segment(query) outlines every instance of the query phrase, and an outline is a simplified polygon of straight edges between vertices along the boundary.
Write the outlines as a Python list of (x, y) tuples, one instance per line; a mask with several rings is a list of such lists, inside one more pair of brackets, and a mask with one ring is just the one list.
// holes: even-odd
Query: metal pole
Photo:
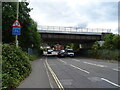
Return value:
[[(18, 0), (17, 5), (17, 14), (16, 19), (18, 19), (19, 9), (19, 0)], [(18, 37), (17, 34), (15, 38), (17, 38), (15, 40), (17, 49), (18, 47)]]

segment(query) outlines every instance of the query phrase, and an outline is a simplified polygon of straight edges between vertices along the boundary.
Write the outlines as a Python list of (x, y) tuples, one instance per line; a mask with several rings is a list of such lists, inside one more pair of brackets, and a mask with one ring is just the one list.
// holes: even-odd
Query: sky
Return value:
[(74, 27), (91, 28), (98, 28), (111, 29), (113, 33), (118, 33), (118, 1), (120, 0), (26, 0), (30, 3), (29, 7), (34, 9), (30, 12), (31, 17), (37, 22), (38, 26), (40, 25), (47, 26), (57, 26)]

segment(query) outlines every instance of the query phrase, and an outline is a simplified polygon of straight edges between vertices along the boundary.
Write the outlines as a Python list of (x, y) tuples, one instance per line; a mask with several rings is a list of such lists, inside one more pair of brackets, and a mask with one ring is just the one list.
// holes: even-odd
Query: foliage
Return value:
[(92, 50), (96, 51), (101, 48), (100, 47), (100, 46), (98, 42), (95, 42), (92, 47)]
[(74, 43), (73, 46), (74, 51), (75, 50), (79, 49), (79, 43)]
[(75, 50), (79, 49), (79, 43), (70, 43), (66, 45), (66, 48), (70, 48)]
[(30, 74), (31, 70), (31, 66), (28, 55), (26, 54), (28, 53), (23, 52), (20, 48), (16, 48), (14, 45), (4, 44), (2, 48), (2, 80), (3, 80), (2, 84), (2, 88), (3, 90), (7, 89), (11, 89), (9, 90), (13, 89), (19, 85), (20, 81), (24, 79), (24, 78)]
[(109, 33), (111, 34), (107, 34), (105, 37), (105, 42), (102, 47), (106, 49), (113, 49), (114, 45), (113, 47), (113, 40), (112, 42), (114, 35), (115, 34)]
[(37, 54), (35, 55), (29, 55), (29, 57), (31, 61), (35, 60), (40, 56)]
[(120, 54), (119, 56), (120, 51), (118, 49), (114, 50), (108, 50), (104, 49), (102, 50), (98, 50), (98, 52), (97, 52), (99, 56), (97, 57), (100, 58), (101, 58), (109, 60), (116, 60), (120, 61)]
[(120, 51), (120, 46), (119, 48), (120, 44), (120, 36), (118, 35), (111, 34), (107, 34), (105, 37), (105, 41), (103, 45), (104, 46), (99, 47), (101, 46), (96, 42), (93, 44), (92, 48), (93, 49), (88, 51), (88, 56), (89, 56), (92, 57), (90, 56), (97, 58), (105, 59), (114, 60), (120, 60), (120, 53), (119, 55)]
[(89, 50), (87, 51), (88, 57), (100, 59), (114, 60), (116, 60), (120, 61), (120, 54), (119, 56), (120, 50), (116, 49), (117, 50), (113, 50), (101, 49), (102, 50), (97, 50), (97, 53), (96, 53), (91, 50)]
[[(35, 48), (38, 48), (40, 44), (40, 36), (38, 32), (37, 31), (37, 23), (32, 19), (31, 18), (29, 14), (29, 12), (33, 9), (29, 8), (28, 7), (29, 3), (27, 2), (20, 2), (19, 5), (19, 20), (21, 24), (22, 28), (21, 29), (21, 34), (18, 38), (19, 42), (19, 45), (23, 48), (21, 49), (27, 50), (27, 48), (31, 48), (31, 47), (33, 44)], [(12, 35), (12, 29), (11, 25), (12, 25), (16, 18), (16, 9), (17, 3), (15, 2), (3, 2), (2, 5), (2, 24), (3, 24), (2, 26), (3, 43), (10, 43), (15, 41), (15, 36)]]
[(113, 45), (115, 49), (120, 49), (120, 36), (119, 35), (115, 35), (112, 40), (113, 41)]

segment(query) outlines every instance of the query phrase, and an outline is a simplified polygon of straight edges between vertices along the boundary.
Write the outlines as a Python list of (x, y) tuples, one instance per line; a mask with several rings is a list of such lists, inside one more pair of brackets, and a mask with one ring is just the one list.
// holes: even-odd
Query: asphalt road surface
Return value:
[(32, 62), (32, 72), (29, 77), (22, 81), (19, 87), (17, 88), (117, 88), (115, 89), (120, 88), (120, 85), (118, 81), (118, 77), (119, 69), (118, 62), (116, 61), (101, 60), (85, 58), (78, 58), (74, 57), (74, 58), (67, 57), (63, 58), (53, 57), (43, 57), (39, 59)]
[(58, 78), (60, 82), (64, 88), (120, 88), (120, 86), (118, 80), (118, 71), (119, 73), (118, 66), (118, 62), (115, 61), (111, 62), (110, 62), (106, 60), (100, 60), (84, 58), (68, 58), (70, 57), (63, 58), (51, 57), (47, 57), (47, 61), (50, 66)]

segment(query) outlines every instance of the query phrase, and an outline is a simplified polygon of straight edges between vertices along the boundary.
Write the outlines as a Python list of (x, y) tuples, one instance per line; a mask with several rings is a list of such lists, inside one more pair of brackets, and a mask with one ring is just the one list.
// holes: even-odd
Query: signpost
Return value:
[(19, 21), (17, 20), (19, 19), (16, 19), (13, 24), (12, 27), (13, 27), (12, 30), (12, 35), (16, 35), (16, 47), (18, 47), (18, 44), (17, 35), (20, 35), (21, 33), (21, 26)]
[(19, 23), (18, 19), (16, 19), (13, 24), (12, 27), (17, 27), (21, 28), (20, 21)]
[(21, 34), (21, 30), (20, 29), (22, 28), (13, 27), (12, 31), (12, 35), (20, 35)]
[(16, 19), (12, 26), (13, 27), (12, 31), (12, 35), (16, 35), (15, 39), (16, 45), (17, 48), (18, 46), (18, 40), (17, 39), (19, 34), (20, 36), (20, 31), (21, 27), (20, 22), (18, 20), (19, 7), (19, 0), (18, 0), (17, 5), (17, 12)]

